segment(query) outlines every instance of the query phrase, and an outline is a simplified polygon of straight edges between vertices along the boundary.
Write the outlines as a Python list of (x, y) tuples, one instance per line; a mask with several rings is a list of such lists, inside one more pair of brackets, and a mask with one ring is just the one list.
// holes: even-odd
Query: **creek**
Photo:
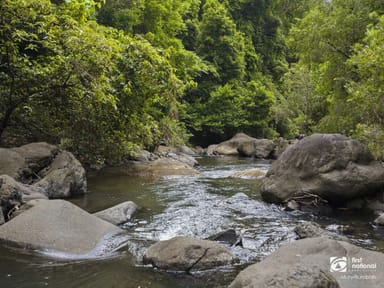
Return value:
[[(370, 224), (373, 215), (343, 211), (338, 211), (325, 215), (315, 215), (311, 213), (285, 211), (280, 207), (262, 202), (258, 190), (260, 180), (256, 179), (233, 177), (235, 172), (252, 168), (268, 169), (270, 163), (247, 158), (217, 157), (219, 158), (199, 158), (201, 175), (195, 176), (175, 176), (158, 179), (100, 175), (89, 179), (89, 189), (91, 193), (76, 199), (70, 199), (73, 203), (90, 212), (95, 212), (128, 200), (135, 201), (141, 208), (132, 221), (122, 226), (126, 232), (125, 246), (116, 252), (89, 259), (71, 259), (52, 257), (52, 255), (43, 255), (38, 251), (29, 251), (0, 245), (0, 286), (11, 288), (33, 288), (42, 287), (65, 288), (179, 288), (210, 288), (227, 287), (241, 269), (252, 263), (262, 259), (282, 245), (295, 239), (294, 227), (303, 220), (315, 221), (330, 230), (336, 230), (340, 227), (351, 227), (345, 235), (355, 244), (374, 250), (384, 251), (384, 231)], [(145, 250), (153, 243), (180, 235), (201, 238), (205, 238), (233, 228), (242, 238), (243, 247), (237, 246), (231, 248), (239, 259), (239, 263), (232, 267), (226, 267), (219, 270), (196, 273), (192, 275), (181, 273), (165, 273), (141, 264), (141, 259)]]

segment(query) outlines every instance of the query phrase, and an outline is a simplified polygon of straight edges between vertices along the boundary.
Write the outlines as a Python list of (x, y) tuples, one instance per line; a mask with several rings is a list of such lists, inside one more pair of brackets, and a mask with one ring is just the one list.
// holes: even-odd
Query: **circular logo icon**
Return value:
[(330, 257), (330, 272), (347, 272), (347, 257)]

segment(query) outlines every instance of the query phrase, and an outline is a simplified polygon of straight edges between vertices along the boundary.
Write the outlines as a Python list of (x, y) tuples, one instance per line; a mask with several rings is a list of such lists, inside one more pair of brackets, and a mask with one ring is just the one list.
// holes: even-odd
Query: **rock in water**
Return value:
[(383, 287), (384, 275), (382, 272), (384, 267), (384, 255), (378, 252), (370, 251), (342, 241), (331, 240), (325, 237), (311, 238), (295, 241), (280, 248), (261, 262), (252, 265), (240, 272), (228, 288), (251, 288), (260, 287), (265, 288), (269, 287), (278, 288), (292, 287), (299, 288), (334, 288), (338, 287), (345, 288), (378, 288)]
[(81, 164), (73, 155), (73, 154), (67, 151), (61, 151), (55, 158), (47, 170), (41, 172), (42, 179), (33, 185), (43, 189), (49, 198), (64, 198), (80, 194), (85, 194), (87, 191), (87, 183), (85, 170)]
[(351, 199), (363, 196), (378, 191), (384, 187), (384, 168), (381, 163), (375, 161), (367, 148), (357, 141), (348, 138), (339, 134), (315, 134), (303, 139), (283, 152), (279, 158), (272, 164), (265, 178), (263, 179), (261, 187), (261, 194), (264, 200), (268, 202), (279, 203), (292, 199), (299, 200), (306, 198), (319, 197), (337, 205)]
[(31, 182), (43, 168), (50, 164), (50, 163), (57, 153), (59, 149), (55, 146), (44, 142), (40, 142), (36, 143), (31, 143), (20, 147), (8, 149), (0, 148), (0, 175), (3, 174), (9, 175), (18, 181), (27, 182)]
[(235, 256), (227, 249), (218, 244), (211, 241), (196, 239), (185, 237), (175, 237), (169, 240), (159, 242), (149, 247), (144, 256), (143, 260), (144, 264), (152, 264), (152, 266), (165, 270), (174, 271), (188, 271), (188, 272), (214, 268), (219, 266), (231, 264), (235, 261)]
[(232, 138), (219, 144), (215, 145), (210, 145), (207, 150), (208, 155), (216, 154), (221, 155), (240, 155), (249, 157), (264, 158), (270, 158), (274, 150), (276, 145), (271, 140), (265, 139), (257, 139), (249, 136), (243, 133), (238, 133)]
[(124, 175), (131, 176), (154, 177), (154, 178), (173, 175), (183, 175), (192, 176), (200, 174), (197, 170), (186, 164), (182, 162), (167, 158), (161, 158), (153, 161), (146, 161), (140, 162), (132, 161), (116, 166), (111, 167), (107, 167), (103, 169), (103, 173), (111, 175)]
[(25, 204), (31, 207), (10, 221), (0, 226), (0, 239), (12, 242), (20, 246), (59, 251), (71, 254), (82, 255), (89, 253), (94, 250), (100, 241), (105, 237), (121, 232), (122, 230), (117, 227), (90, 214), (69, 202), (62, 200), (33, 200)]
[(101, 211), (92, 214), (106, 221), (115, 225), (121, 224), (130, 220), (138, 208), (138, 207), (134, 202), (130, 201), (126, 201), (117, 205)]
[(382, 214), (374, 220), (374, 222), (375, 224), (384, 226), (384, 214)]

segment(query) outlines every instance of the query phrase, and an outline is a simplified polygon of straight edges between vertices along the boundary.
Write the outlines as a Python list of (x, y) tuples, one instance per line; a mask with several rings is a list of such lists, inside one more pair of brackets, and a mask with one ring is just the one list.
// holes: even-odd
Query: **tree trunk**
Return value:
[(16, 107), (13, 106), (6, 110), (6, 111), (2, 119), (1, 118), (0, 127), (0, 142), (2, 142), (2, 137), (5, 130), (8, 127), (12, 114)]

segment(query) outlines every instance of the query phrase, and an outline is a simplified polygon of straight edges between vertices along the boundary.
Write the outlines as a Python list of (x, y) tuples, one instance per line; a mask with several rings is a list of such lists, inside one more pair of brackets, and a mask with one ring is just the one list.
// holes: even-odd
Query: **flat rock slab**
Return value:
[(269, 256), (264, 260), (250, 266), (241, 272), (231, 284), (229, 288), (284, 287), (289, 287), (334, 288), (338, 287), (345, 288), (378, 288), (383, 287), (384, 275), (382, 272), (384, 267), (384, 254), (378, 252), (370, 251), (342, 241), (331, 240), (325, 237), (318, 237), (299, 240), (288, 244), (280, 248)]
[(0, 239), (12, 242), (18, 245), (34, 248), (59, 251), (71, 254), (82, 255), (91, 252), (103, 238), (121, 232), (121, 229), (86, 212), (75, 205), (63, 200), (39, 200), (29, 201), (26, 205), (31, 206), (27, 210), (14, 218), (10, 221), (0, 226)]
[(231, 264), (235, 261), (235, 257), (231, 252), (231, 251), (216, 243), (211, 241), (178, 236), (166, 241), (161, 241), (149, 247), (144, 256), (143, 261), (145, 264), (149, 264), (160, 269), (171, 271), (188, 271), (188, 272), (214, 268), (220, 266)]

